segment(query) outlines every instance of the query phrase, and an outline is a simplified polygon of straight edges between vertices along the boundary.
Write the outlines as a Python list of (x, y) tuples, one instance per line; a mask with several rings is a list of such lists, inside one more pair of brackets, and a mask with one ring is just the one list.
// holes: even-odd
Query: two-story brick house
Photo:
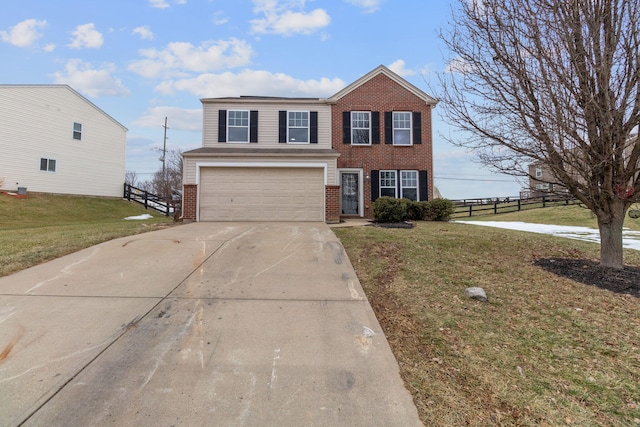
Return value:
[(185, 220), (208, 221), (315, 221), (338, 222), (341, 216), (372, 217), (371, 202), (380, 196), (404, 197), (416, 200), (429, 200), (433, 193), (431, 111), (437, 101), (386, 68), (380, 66), (329, 98), (296, 98), (248, 97), (203, 99), (203, 147), (184, 153), (183, 200), (183, 216)]

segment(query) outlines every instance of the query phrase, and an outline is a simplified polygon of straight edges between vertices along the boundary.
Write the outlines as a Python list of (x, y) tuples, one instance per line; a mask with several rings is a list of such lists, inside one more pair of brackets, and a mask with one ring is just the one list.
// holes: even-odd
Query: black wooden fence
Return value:
[(125, 199), (139, 203), (145, 206), (145, 209), (151, 208), (160, 212), (167, 216), (174, 212), (176, 204), (171, 198), (164, 198), (144, 190), (125, 183), (124, 186), (124, 197)]
[(466, 217), (486, 215), (493, 215), (530, 209), (541, 208), (562, 205), (579, 204), (577, 199), (565, 196), (546, 196), (527, 198), (511, 197), (476, 199), (451, 200), (455, 203), (455, 211), (452, 219), (458, 219)]

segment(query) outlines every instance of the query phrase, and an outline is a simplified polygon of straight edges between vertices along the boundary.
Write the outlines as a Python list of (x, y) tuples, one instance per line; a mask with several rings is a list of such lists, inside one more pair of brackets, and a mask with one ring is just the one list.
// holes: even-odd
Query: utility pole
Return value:
[(167, 117), (165, 117), (165, 121), (163, 126), (164, 130), (164, 143), (162, 153), (163, 153), (162, 160), (162, 166), (163, 176), (166, 177), (165, 171), (166, 169), (165, 165), (166, 163), (166, 153), (167, 129), (169, 129), (167, 125)]

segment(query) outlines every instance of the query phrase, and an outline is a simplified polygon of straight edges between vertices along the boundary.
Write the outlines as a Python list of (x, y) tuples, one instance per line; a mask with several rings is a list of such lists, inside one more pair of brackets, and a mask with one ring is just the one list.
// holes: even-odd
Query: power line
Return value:
[(504, 182), (513, 183), (514, 181), (509, 180), (489, 179), (467, 178), (450, 178), (446, 177), (434, 176), (435, 179), (450, 180), (467, 181), (488, 182)]

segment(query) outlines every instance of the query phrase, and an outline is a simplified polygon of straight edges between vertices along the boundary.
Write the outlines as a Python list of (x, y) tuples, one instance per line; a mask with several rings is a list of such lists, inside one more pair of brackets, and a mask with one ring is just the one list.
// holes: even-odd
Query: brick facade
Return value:
[(340, 185), (326, 185), (325, 188), (325, 222), (330, 223), (338, 223), (340, 220)]
[(183, 184), (183, 204), (182, 208), (183, 216), (183, 221), (187, 222), (192, 221), (196, 221), (197, 215), (197, 199), (198, 193), (197, 184)]
[[(433, 169), (432, 146), (432, 106), (384, 74), (378, 74), (339, 99), (332, 109), (332, 134), (333, 148), (341, 154), (337, 161), (337, 168), (362, 168), (364, 177), (371, 177), (371, 170), (427, 170), (428, 199), (433, 199)], [(342, 114), (348, 111), (380, 111), (380, 144), (357, 146), (343, 143)], [(385, 121), (384, 112), (391, 111), (421, 112), (421, 143), (408, 146), (396, 146), (385, 143)], [(374, 215), (371, 199), (371, 182), (364, 181), (364, 216), (370, 218)]]

